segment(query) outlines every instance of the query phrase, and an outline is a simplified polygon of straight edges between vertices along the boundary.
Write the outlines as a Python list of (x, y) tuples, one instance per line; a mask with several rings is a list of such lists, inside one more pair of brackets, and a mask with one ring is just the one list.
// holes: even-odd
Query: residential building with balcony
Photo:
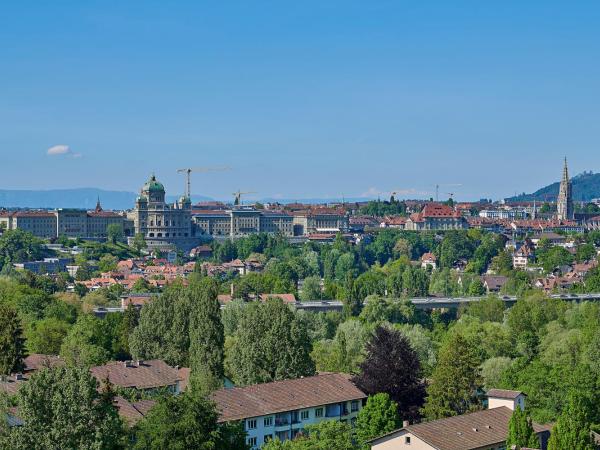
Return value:
[(247, 442), (253, 450), (272, 439), (288, 440), (303, 432), (308, 425), (313, 425), (325, 420), (337, 420), (353, 424), (367, 396), (351, 382), (348, 375), (336, 373), (323, 373), (315, 376), (220, 390), (213, 393), (211, 398), (216, 404), (220, 414), (219, 422), (242, 421), (247, 435)]

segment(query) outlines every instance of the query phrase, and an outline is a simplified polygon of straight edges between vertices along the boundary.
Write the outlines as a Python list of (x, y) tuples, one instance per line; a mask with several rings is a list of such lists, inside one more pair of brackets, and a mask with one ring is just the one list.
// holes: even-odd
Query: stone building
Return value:
[(293, 236), (293, 217), (285, 212), (258, 210), (251, 207), (236, 207), (226, 210), (195, 210), (193, 213), (193, 220), (197, 231), (196, 235), (206, 235), (216, 237), (224, 236), (233, 237), (245, 236), (256, 233), (280, 233), (285, 236)]
[(149, 249), (162, 248), (166, 249), (175, 247), (181, 249), (188, 250), (198, 245), (199, 240), (194, 237), (191, 216), (191, 200), (187, 197), (182, 197), (172, 205), (165, 202), (165, 188), (156, 178), (154, 173), (141, 189), (140, 195), (136, 200), (134, 210), (127, 215), (134, 223), (135, 234), (143, 234)]
[(447, 230), (466, 229), (469, 225), (467, 221), (459, 212), (447, 205), (440, 203), (427, 203), (423, 208), (421, 212), (411, 214), (406, 222), (405, 229), (414, 231), (427, 230)]
[(9, 230), (18, 229), (32, 233), (35, 237), (50, 239), (62, 236), (71, 238), (94, 239), (105, 239), (108, 234), (108, 225), (117, 224), (123, 228), (125, 237), (130, 234), (127, 219), (123, 214), (110, 211), (103, 211), (99, 201), (94, 211), (88, 211), (84, 209), (60, 208), (53, 211), (21, 211), (7, 212), (0, 214), (0, 227)]
[(328, 208), (314, 208), (307, 211), (295, 211), (293, 214), (294, 236), (300, 236), (309, 235), (315, 233), (329, 233), (334, 234), (340, 232), (344, 233), (349, 231), (349, 216), (345, 211), (339, 210), (335, 210)]
[(567, 163), (567, 159), (565, 158), (562, 178), (560, 184), (559, 193), (557, 199), (557, 219), (562, 220), (572, 220), (574, 217), (574, 210), (572, 196), (572, 184), (569, 178)]

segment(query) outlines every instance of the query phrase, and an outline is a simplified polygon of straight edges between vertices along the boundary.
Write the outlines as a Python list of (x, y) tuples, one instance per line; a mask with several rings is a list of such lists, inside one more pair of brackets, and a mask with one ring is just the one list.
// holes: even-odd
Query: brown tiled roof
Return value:
[(527, 395), (520, 391), (509, 390), (497, 389), (489, 389), (491, 390), (487, 391), (487, 396), (490, 397), (500, 398), (507, 399), (515, 399), (520, 395)]
[(211, 399), (215, 402), (220, 413), (220, 422), (224, 422), (294, 410), (366, 398), (365, 394), (352, 383), (349, 375), (334, 373), (324, 373), (315, 376), (289, 380), (278, 381), (236, 388), (218, 390), (211, 395)]
[(145, 360), (147, 361), (114, 362), (110, 362), (102, 366), (92, 367), (90, 370), (92, 374), (99, 382), (103, 382), (108, 378), (109, 382), (120, 387), (130, 387), (140, 389), (147, 389), (170, 386), (174, 385), (181, 380), (177, 369), (170, 366), (162, 360)]
[(10, 375), (5, 378), (5, 380), (0, 381), (0, 392), (4, 392), (10, 396), (16, 395), (20, 387), (29, 379), (29, 375)]
[[(506, 406), (500, 407), (418, 424), (410, 425), (390, 434), (403, 430), (407, 431), (438, 450), (470, 450), (490, 447), (505, 442), (508, 434), (508, 425), (513, 411)], [(548, 431), (548, 427), (539, 425), (534, 423), (533, 426), (536, 433)], [(372, 442), (376, 442), (383, 438), (378, 438)]]
[(59, 356), (54, 355), (36, 354), (35, 353), (27, 356), (24, 360), (25, 366), (25, 370), (26, 372), (37, 370), (41, 368), (47, 368), (59, 366), (63, 366), (65, 363), (63, 359)]
[(156, 400), (142, 400), (134, 402), (130, 402), (122, 397), (118, 396), (114, 398), (114, 405), (117, 409), (120, 416), (130, 425), (134, 425), (145, 416), (150, 409), (156, 404)]

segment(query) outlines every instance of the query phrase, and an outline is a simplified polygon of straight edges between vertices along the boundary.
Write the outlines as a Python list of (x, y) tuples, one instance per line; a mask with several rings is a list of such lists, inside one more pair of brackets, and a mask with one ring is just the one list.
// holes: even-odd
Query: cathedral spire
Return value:
[(101, 212), (103, 210), (100, 202), (99, 195), (97, 198), (97, 202), (95, 210), (95, 212)]
[(560, 220), (568, 220), (573, 219), (574, 215), (572, 196), (572, 187), (568, 172), (567, 159), (565, 156), (564, 163), (563, 174), (561, 179), (557, 201), (557, 218)]

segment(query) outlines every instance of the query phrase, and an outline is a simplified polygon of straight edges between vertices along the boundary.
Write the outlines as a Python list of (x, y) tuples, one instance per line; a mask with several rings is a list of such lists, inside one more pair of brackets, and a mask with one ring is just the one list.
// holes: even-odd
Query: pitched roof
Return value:
[(451, 207), (447, 205), (440, 203), (427, 203), (423, 208), (421, 212), (421, 216), (425, 218), (432, 217), (460, 217), (460, 213), (458, 213)]
[(515, 399), (519, 396), (521, 395), (525, 395), (526, 397), (526, 394), (521, 391), (508, 390), (500, 389), (491, 389), (486, 392), (488, 393), (487, 394), (488, 398), (491, 397), (507, 399)]
[(65, 365), (65, 362), (60, 356), (52, 355), (39, 354), (33, 353), (24, 358), (25, 367), (25, 371), (32, 371), (37, 370), (41, 368), (47, 368)]
[(228, 389), (221, 389), (211, 394), (211, 399), (215, 402), (220, 413), (219, 421), (223, 422), (278, 413), (293, 410), (313, 407), (346, 401), (367, 398), (365, 394), (352, 383), (349, 375), (336, 373), (323, 373), (316, 376), (286, 380)]
[[(508, 434), (508, 425), (513, 411), (506, 406), (496, 408), (488, 409), (462, 415), (408, 426), (373, 441), (375, 443), (386, 437), (404, 430), (412, 434), (428, 444), (438, 450), (468, 450), (486, 448), (505, 441)], [(539, 425), (534, 423), (533, 426), (536, 433), (548, 431), (548, 427)]]
[(120, 361), (110, 362), (102, 366), (92, 367), (90, 370), (93, 376), (97, 378), (99, 382), (104, 382), (108, 377), (109, 382), (115, 385), (123, 387), (131, 387), (139, 389), (146, 389), (176, 385), (181, 379), (177, 369), (168, 365), (167, 363), (161, 360), (147, 360), (131, 362)]
[(115, 397), (113, 402), (118, 411), (119, 415), (130, 425), (134, 425), (145, 416), (150, 409), (156, 404), (156, 400), (142, 400), (134, 402), (130, 402), (122, 397), (119, 396)]

